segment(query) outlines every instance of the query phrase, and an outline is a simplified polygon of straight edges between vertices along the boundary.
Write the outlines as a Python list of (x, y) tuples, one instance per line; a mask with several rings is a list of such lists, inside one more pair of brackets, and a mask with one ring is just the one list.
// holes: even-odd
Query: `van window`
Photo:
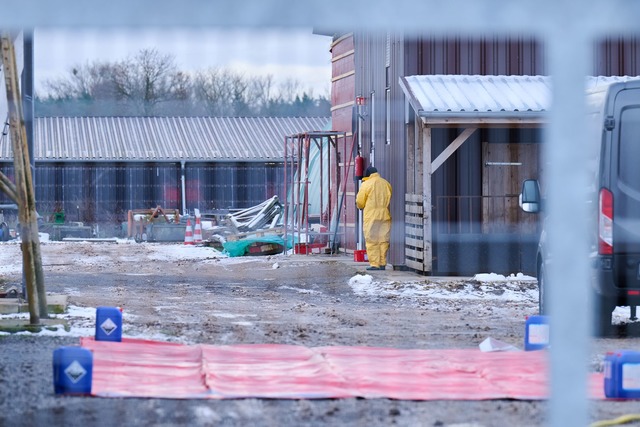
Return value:
[(619, 180), (631, 188), (640, 191), (640, 107), (634, 107), (623, 109), (621, 116), (620, 131), (619, 158)]

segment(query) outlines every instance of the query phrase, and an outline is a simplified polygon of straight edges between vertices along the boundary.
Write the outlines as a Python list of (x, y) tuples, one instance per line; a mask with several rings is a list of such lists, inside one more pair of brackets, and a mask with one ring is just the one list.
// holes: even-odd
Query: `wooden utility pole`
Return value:
[(15, 51), (11, 35), (3, 31), (0, 40), (0, 44), (2, 56), (2, 66), (5, 82), (9, 115), (9, 125), (14, 157), (15, 182), (15, 188), (11, 188), (4, 180), (0, 180), (4, 183), (3, 187), (9, 187), (9, 197), (16, 196), (19, 210), (19, 216), (24, 278), (27, 290), (27, 297), (30, 315), (30, 324), (35, 325), (40, 324), (40, 318), (47, 318), (48, 314), (41, 255), (32, 175), (20, 94), (19, 79), (16, 63)]

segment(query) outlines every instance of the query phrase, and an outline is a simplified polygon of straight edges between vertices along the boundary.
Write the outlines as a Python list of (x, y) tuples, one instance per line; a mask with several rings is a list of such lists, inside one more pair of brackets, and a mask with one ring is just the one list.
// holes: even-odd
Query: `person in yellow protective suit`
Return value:
[(392, 188), (389, 182), (382, 178), (375, 167), (370, 166), (365, 171), (362, 184), (356, 196), (356, 202), (357, 208), (363, 210), (363, 229), (366, 245), (366, 249), (370, 265), (366, 270), (385, 270), (387, 262), (387, 253), (389, 248), (389, 244), (391, 225), (391, 216), (389, 208), (390, 201), (392, 194)]

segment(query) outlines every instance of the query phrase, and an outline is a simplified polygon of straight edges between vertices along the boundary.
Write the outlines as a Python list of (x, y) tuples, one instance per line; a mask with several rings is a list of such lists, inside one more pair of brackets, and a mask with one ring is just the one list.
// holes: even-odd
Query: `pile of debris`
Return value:
[(208, 243), (213, 246), (219, 245), (231, 256), (256, 255), (269, 255), (284, 252), (286, 244), (282, 236), (284, 232), (283, 222), (284, 208), (277, 195), (253, 207), (233, 211), (227, 214), (224, 219), (224, 226), (220, 234), (212, 235)]
[(150, 241), (152, 242), (163, 241), (180, 241), (183, 237), (185, 233), (185, 225), (182, 223), (180, 213), (178, 209), (163, 209), (160, 205), (152, 209), (137, 209), (128, 211), (127, 232), (127, 238), (134, 238), (137, 243)]
[(237, 231), (242, 232), (253, 231), (265, 229), (272, 229), (277, 227), (277, 225), (282, 223), (284, 213), (283, 206), (276, 195), (271, 198), (256, 206), (241, 210), (237, 210), (227, 215), (227, 219)]

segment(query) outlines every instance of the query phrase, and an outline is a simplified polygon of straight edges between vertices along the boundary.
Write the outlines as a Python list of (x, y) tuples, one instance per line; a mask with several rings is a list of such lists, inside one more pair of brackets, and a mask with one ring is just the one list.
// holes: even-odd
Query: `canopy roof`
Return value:
[[(551, 76), (521, 76), (445, 75), (415, 75), (400, 78), (400, 85), (408, 101), (418, 116), (428, 125), (481, 124), (539, 124), (545, 122), (546, 112), (551, 108), (552, 86)], [(606, 77), (600, 76), (586, 78), (586, 89), (591, 89), (616, 82), (640, 78), (625, 76)]]

